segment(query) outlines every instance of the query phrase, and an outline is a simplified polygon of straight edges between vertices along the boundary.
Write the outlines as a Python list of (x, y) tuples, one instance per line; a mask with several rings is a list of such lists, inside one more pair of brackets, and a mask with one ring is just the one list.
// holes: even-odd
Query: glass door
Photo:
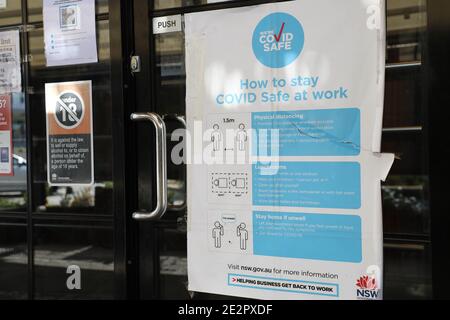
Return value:
[[(387, 182), (383, 185), (383, 200), (385, 279), (385, 299), (409, 298), (426, 299), (432, 297), (431, 276), (431, 254), (428, 173), (427, 117), (426, 90), (422, 84), (426, 70), (423, 62), (427, 36), (427, 0), (409, 0), (401, 1), (387, 0), (387, 44), (386, 97), (383, 136), (383, 152), (395, 152), (398, 159)], [(134, 239), (138, 253), (139, 294), (141, 298), (181, 299), (190, 298), (210, 298), (213, 296), (187, 292), (186, 220), (186, 169), (184, 165), (172, 163), (170, 155), (173, 151), (172, 132), (184, 126), (186, 82), (184, 30), (156, 33), (152, 24), (153, 19), (171, 16), (182, 16), (186, 13), (273, 2), (278, 1), (252, 1), (163, 0), (147, 1), (134, 0), (135, 55), (139, 57), (140, 71), (134, 74), (136, 89), (136, 112), (150, 112), (158, 115), (166, 125), (167, 163), (167, 210), (162, 219), (149, 222), (139, 222), (135, 225), (139, 235)], [(135, 165), (138, 185), (135, 208), (156, 208), (158, 188), (155, 183), (157, 171), (151, 164), (156, 162), (155, 136), (153, 126), (139, 122), (136, 126), (135, 136), (140, 138)]]
[[(46, 62), (44, 39), (43, 1), (33, 0), (2, 1), (0, 8), (0, 34), (11, 31), (18, 31), (20, 39), (20, 76), (23, 90), (12, 93), (3, 91), (0, 100), (10, 99), (11, 110), (12, 152), (12, 174), (0, 176), (0, 299), (111, 299), (120, 296), (122, 291), (116, 285), (117, 266), (115, 262), (117, 250), (114, 242), (117, 202), (113, 196), (120, 179), (113, 177), (114, 167), (121, 162), (114, 159), (113, 142), (113, 108), (111, 70), (110, 29), (116, 25), (110, 23), (110, 5), (108, 0), (95, 0), (96, 35), (98, 63), (65, 65), (49, 67)], [(47, 173), (46, 100), (45, 85), (49, 83), (73, 82), (74, 81), (92, 81), (92, 125), (94, 181), (89, 185), (67, 184), (63, 186), (48, 185)], [(77, 270), (78, 284), (68, 279)]]
[[(182, 21), (185, 13), (273, 2), (278, 1), (246, 1), (168, 0), (145, 1), (134, 0), (135, 54), (139, 58), (140, 71), (135, 73), (136, 98), (135, 117), (149, 112), (157, 115), (165, 123), (167, 152), (165, 156), (167, 161), (166, 175), (167, 179), (167, 189), (167, 209), (162, 218), (137, 222), (139, 234), (136, 240), (138, 253), (139, 276), (138, 285), (140, 298), (177, 299), (204, 298), (221, 298), (187, 291), (187, 263), (186, 165), (172, 162), (171, 155), (179, 141), (171, 142), (174, 131), (185, 127), (185, 97), (186, 91), (185, 46), (184, 32), (183, 28), (160, 33), (153, 29), (153, 21), (168, 16)], [(159, 187), (156, 182), (158, 173), (158, 146), (153, 142), (159, 138), (157, 133), (155, 137), (154, 120), (140, 118), (135, 125), (136, 136), (139, 141), (135, 165), (137, 169), (138, 197), (135, 208), (148, 212), (153, 208), (157, 208)], [(148, 15), (141, 14), (146, 11)]]

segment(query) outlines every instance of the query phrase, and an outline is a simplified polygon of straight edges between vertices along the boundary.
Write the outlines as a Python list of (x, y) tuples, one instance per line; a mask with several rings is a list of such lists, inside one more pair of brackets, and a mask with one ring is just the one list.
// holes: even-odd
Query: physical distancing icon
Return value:
[(212, 237), (214, 240), (214, 244), (215, 248), (221, 248), (222, 246), (222, 238), (224, 235), (224, 228), (222, 224), (220, 222), (216, 221), (214, 224), (214, 227), (212, 231)]
[(218, 124), (215, 124), (213, 127), (213, 131), (211, 135), (211, 140), (213, 143), (213, 151), (218, 151), (221, 149), (222, 133), (220, 132), (220, 128)]
[(245, 223), (241, 223), (237, 228), (236, 231), (238, 239), (239, 237), (240, 245), (240, 249), (242, 250), (246, 250), (247, 248), (248, 234), (248, 230), (246, 229), (246, 225)]
[(239, 129), (236, 134), (236, 139), (238, 146), (239, 151), (245, 151), (245, 143), (247, 142), (248, 138), (247, 132), (243, 123), (242, 122), (239, 126)]

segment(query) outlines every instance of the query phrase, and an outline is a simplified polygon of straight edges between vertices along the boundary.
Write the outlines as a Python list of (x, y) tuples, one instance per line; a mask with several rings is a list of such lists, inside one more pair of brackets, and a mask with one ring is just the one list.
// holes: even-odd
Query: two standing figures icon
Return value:
[[(236, 138), (237, 146), (239, 151), (245, 151), (245, 145), (248, 140), (248, 134), (245, 126), (242, 122), (239, 126), (239, 130), (237, 130), (236, 134)], [(223, 139), (223, 135), (218, 124), (214, 124), (213, 129), (211, 135), (211, 141), (213, 144), (213, 151), (219, 151), (221, 148), (222, 141)]]
[[(222, 239), (225, 234), (224, 227), (219, 221), (214, 222), (214, 227), (212, 230), (212, 237), (214, 240), (214, 244), (215, 248), (221, 248), (222, 246)], [(244, 223), (240, 223), (242, 224), (239, 224), (236, 230), (236, 235), (239, 239), (240, 243), (240, 249), (242, 250), (246, 250), (247, 248), (247, 242), (249, 238), (248, 234), (248, 230), (246, 228), (246, 224)]]

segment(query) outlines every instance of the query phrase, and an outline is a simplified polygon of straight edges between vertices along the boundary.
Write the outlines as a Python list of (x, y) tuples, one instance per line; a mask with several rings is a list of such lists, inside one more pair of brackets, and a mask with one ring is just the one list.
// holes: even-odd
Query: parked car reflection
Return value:
[(13, 154), (13, 170), (14, 174), (12, 176), (8, 176), (0, 177), (0, 193), (17, 193), (24, 194), (27, 190), (27, 165), (26, 161), (23, 157)]
[(21, 208), (26, 204), (27, 180), (27, 164), (26, 159), (18, 155), (14, 154), (13, 157), (13, 175), (9, 176), (4, 176), (0, 177), (0, 210), (12, 210), (16, 209)]

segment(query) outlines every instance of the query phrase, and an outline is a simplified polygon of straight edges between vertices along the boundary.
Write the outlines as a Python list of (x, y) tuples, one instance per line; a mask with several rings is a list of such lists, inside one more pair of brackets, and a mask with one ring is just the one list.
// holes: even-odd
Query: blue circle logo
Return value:
[(261, 20), (254, 31), (252, 41), (253, 51), (257, 59), (264, 65), (271, 68), (281, 68), (290, 64), (298, 58), (304, 46), (304, 31), (300, 22), (293, 15), (279, 12), (270, 14)]

